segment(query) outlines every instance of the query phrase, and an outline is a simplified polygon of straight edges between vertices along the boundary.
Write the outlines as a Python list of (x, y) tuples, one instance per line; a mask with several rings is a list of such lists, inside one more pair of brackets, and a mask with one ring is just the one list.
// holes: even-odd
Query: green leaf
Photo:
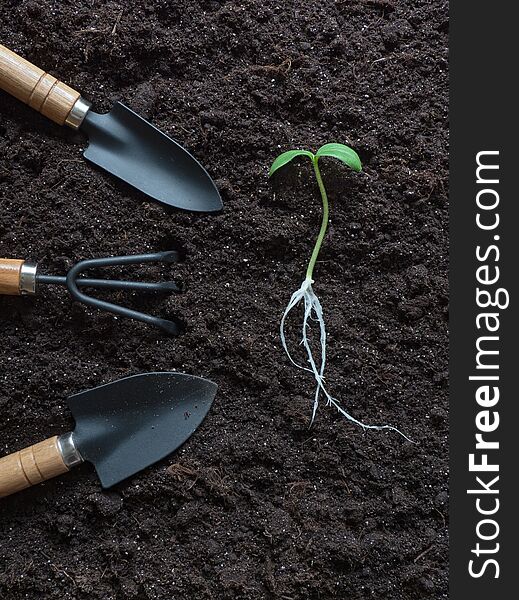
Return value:
[(269, 177), (276, 171), (280, 168), (285, 165), (289, 162), (294, 158), (298, 156), (306, 156), (313, 159), (314, 155), (310, 152), (305, 150), (289, 150), (279, 155), (274, 161), (271, 167), (269, 173)]
[(343, 144), (337, 143), (329, 143), (324, 145), (317, 151), (316, 156), (318, 158), (324, 156), (333, 157), (341, 161), (359, 173), (362, 169), (361, 161), (357, 153), (351, 148)]

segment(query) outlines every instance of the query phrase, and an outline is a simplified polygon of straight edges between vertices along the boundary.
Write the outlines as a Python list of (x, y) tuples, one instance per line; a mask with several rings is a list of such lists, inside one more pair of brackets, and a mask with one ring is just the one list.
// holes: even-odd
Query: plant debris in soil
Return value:
[[(186, 326), (183, 335), (170, 339), (154, 329), (73, 303), (63, 290), (50, 288), (37, 298), (0, 298), (0, 451), (3, 455), (73, 427), (64, 399), (70, 394), (134, 373), (157, 370), (176, 370), (206, 377), (219, 384), (219, 393), (207, 420), (179, 452), (105, 493), (88, 464), (67, 475), (0, 501), (0, 599), (118, 600), (251, 599), (437, 600), (448, 597), (448, 365), (448, 212), (447, 208), (448, 146), (448, 4), (440, 0), (326, 0), (314, 2), (156, 0), (75, 2), (3, 0), (0, 27), (2, 43), (79, 90), (103, 112), (119, 99), (186, 146), (204, 164), (222, 192), (225, 208), (219, 215), (194, 215), (166, 209), (85, 162), (80, 153), (86, 142), (82, 134), (57, 126), (4, 93), (0, 93), (0, 256), (39, 260), (47, 272), (60, 274), (79, 259), (178, 248), (186, 258), (180, 266), (136, 268), (136, 276), (176, 277), (184, 283), (184, 293), (174, 297), (111, 296), (114, 300), (165, 317), (178, 315)], [(392, 433), (363, 431), (330, 410), (321, 410), (309, 430), (313, 385), (305, 372), (293, 371), (280, 345), (278, 324), (291, 292), (298, 284), (321, 219), (317, 192), (305, 161), (293, 161), (281, 179), (268, 180), (268, 166), (282, 150), (299, 147), (316, 149), (327, 140), (344, 142), (358, 150), (365, 170), (360, 176), (331, 161), (321, 163), (332, 208), (332, 223), (316, 268), (318, 293), (326, 310), (328, 337), (328, 380), (341, 404), (363, 422), (396, 423), (416, 444)], [(297, 344), (297, 317), (286, 332), (291, 344)]]

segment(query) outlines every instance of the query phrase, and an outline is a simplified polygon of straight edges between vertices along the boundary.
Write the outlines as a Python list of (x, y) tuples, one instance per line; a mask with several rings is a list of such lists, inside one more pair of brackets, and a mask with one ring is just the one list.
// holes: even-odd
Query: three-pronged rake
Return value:
[(175, 250), (156, 253), (92, 259), (79, 262), (69, 270), (66, 276), (58, 276), (41, 273), (37, 265), (24, 260), (12, 259), (0, 259), (0, 294), (11, 295), (36, 294), (42, 285), (58, 285), (66, 287), (74, 299), (86, 305), (124, 317), (134, 319), (159, 328), (171, 335), (179, 334), (179, 325), (173, 321), (157, 317), (97, 298), (84, 292), (83, 289), (123, 290), (153, 293), (177, 293), (182, 291), (175, 281), (149, 282), (103, 279), (94, 279), (80, 276), (85, 272), (93, 269), (151, 263), (162, 263), (169, 264), (178, 262), (179, 256)]

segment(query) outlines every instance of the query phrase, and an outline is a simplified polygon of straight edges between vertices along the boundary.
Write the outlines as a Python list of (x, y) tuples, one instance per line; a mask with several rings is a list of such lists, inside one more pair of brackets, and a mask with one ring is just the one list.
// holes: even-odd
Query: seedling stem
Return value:
[(327, 230), (329, 219), (329, 206), (327, 194), (321, 175), (318, 163), (319, 157), (315, 155), (311, 159), (322, 200), (323, 208), (323, 214), (321, 226), (308, 266), (306, 273), (306, 279), (310, 279), (313, 283), (313, 271)]

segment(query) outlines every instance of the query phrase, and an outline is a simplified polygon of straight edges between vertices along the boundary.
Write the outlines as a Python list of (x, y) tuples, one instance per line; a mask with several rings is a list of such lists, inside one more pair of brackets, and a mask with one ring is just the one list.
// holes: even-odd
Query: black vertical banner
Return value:
[(515, 541), (518, 534), (519, 426), (519, 354), (517, 350), (519, 294), (517, 280), (519, 276), (519, 158), (517, 132), (517, 77), (517, 27), (515, 3), (452, 0), (451, 5), (451, 300), (451, 567), (451, 598), (489, 599), (496, 600), (507, 597), (505, 590), (513, 590), (519, 574)]

